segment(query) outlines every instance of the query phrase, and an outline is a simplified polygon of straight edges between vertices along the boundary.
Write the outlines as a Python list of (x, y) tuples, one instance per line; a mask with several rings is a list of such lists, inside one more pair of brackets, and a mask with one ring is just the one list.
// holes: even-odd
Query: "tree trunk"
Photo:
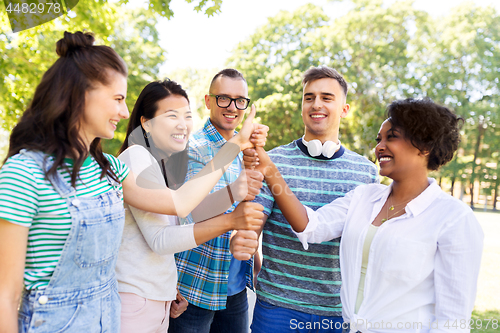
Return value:
[(477, 164), (476, 163), (477, 158), (479, 154), (481, 144), (481, 140), (485, 130), (483, 120), (479, 119), (481, 120), (478, 123), (478, 133), (477, 140), (474, 152), (474, 157), (472, 163), (472, 171), (470, 183), (470, 193), (471, 197), (470, 206), (472, 208), (474, 208), (474, 187), (476, 171)]
[[(493, 193), (494, 193), (493, 198), (493, 211), (496, 211), (497, 199), (500, 182), (500, 171), (499, 174), (497, 174), (497, 177), (495, 187)], [(500, 170), (500, 168), (498, 169)]]

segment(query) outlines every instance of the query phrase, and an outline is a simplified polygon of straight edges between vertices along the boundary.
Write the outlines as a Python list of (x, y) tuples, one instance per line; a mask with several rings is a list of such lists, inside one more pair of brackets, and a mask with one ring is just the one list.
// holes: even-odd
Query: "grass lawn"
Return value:
[(477, 211), (475, 213), (483, 229), (485, 237), (484, 240), (484, 249), (482, 258), (478, 284), (478, 289), (474, 311), (472, 317), (474, 321), (471, 332), (496, 333), (500, 333), (500, 213), (483, 212)]

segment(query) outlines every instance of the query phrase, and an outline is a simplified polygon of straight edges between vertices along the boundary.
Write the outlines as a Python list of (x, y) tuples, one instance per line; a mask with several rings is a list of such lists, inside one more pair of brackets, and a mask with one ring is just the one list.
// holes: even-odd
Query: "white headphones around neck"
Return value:
[(302, 143), (307, 147), (309, 153), (313, 158), (322, 154), (325, 158), (331, 158), (339, 149), (341, 145), (340, 139), (337, 144), (332, 141), (326, 141), (323, 145), (320, 140), (315, 139), (310, 141), (306, 141), (303, 135), (302, 139)]

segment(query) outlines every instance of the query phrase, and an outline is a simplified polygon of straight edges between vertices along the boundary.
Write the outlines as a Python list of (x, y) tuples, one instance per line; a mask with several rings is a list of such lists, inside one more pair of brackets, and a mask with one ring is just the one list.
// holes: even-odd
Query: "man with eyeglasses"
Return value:
[[(177, 318), (170, 321), (169, 333), (198, 333), (221, 332), (242, 333), (248, 331), (248, 304), (246, 292), (246, 285), (253, 290), (253, 259), (246, 261), (236, 260), (229, 251), (231, 231), (190, 250), (176, 254), (176, 262), (178, 270), (178, 281), (179, 291), (190, 303), (186, 311)], [(203, 128), (192, 135), (189, 141), (189, 159), (187, 179), (193, 176), (212, 159), (223, 144), (235, 135), (235, 128), (243, 121), (245, 110), (249, 106), (248, 89), (246, 81), (241, 73), (234, 69), (224, 69), (214, 76), (209, 89), (209, 94), (205, 95), (205, 103), (211, 114)], [(241, 152), (212, 191), (219, 190), (236, 180), (243, 167)], [(236, 207), (236, 201), (226, 213), (230, 212)], [(182, 223), (190, 223), (193, 221), (185, 221)]]

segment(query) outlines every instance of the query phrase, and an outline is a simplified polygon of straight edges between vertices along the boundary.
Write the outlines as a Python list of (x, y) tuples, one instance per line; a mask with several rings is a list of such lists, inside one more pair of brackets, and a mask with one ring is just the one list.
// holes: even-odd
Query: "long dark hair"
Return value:
[(33, 99), (12, 132), (10, 137), (9, 148), (6, 160), (17, 153), (22, 149), (41, 151), (54, 157), (54, 162), (47, 175), (56, 174), (58, 166), (65, 167), (64, 158), (69, 157), (75, 161), (71, 173), (71, 183), (74, 187), (79, 171), (88, 154), (93, 156), (102, 169), (101, 178), (108, 174), (118, 182), (118, 179), (110, 167), (110, 163), (103, 154), (99, 138), (94, 139), (88, 152), (80, 133), (80, 124), (84, 111), (86, 92), (92, 89), (94, 84), (98, 82), (104, 85), (109, 84), (108, 70), (115, 71), (127, 77), (127, 66), (121, 57), (110, 47), (100, 45), (94, 46), (94, 35), (89, 32), (64, 33), (64, 37), (56, 43), (56, 52), (60, 57), (45, 73), (35, 91)]
[(188, 146), (181, 152), (172, 154), (167, 160), (163, 159), (155, 153), (154, 144), (153, 138), (147, 136), (145, 131), (141, 124), (141, 116), (149, 120), (153, 119), (158, 108), (158, 102), (170, 96), (175, 95), (185, 97), (189, 104), (188, 95), (181, 85), (169, 79), (161, 81), (154, 81), (145, 86), (135, 103), (134, 108), (130, 116), (125, 139), (119, 152), (120, 154), (132, 145), (140, 145), (148, 149), (157, 161), (163, 174), (166, 183), (169, 188), (175, 189), (183, 184), (187, 172), (188, 152)]

